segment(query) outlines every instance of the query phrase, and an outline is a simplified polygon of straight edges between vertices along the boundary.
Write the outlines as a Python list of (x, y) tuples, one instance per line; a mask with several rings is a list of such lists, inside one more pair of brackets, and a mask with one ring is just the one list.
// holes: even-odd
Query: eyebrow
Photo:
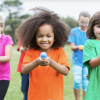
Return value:
[(36, 35), (43, 35), (39, 33), (39, 34)]
[[(47, 33), (47, 35), (51, 35), (51, 33)], [(43, 35), (40, 33), (36, 34), (39, 35)]]

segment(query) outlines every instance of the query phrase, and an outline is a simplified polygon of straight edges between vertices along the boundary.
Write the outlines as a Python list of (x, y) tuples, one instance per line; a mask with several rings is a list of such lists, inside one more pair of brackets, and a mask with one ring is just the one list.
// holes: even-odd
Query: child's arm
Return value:
[(52, 58), (47, 57), (47, 58), (44, 59), (46, 60), (41, 60), (41, 58), (37, 59), (38, 64), (42, 66), (47, 66), (48, 65), (52, 67), (52, 68), (56, 70), (60, 73), (64, 75), (68, 75), (69, 69), (65, 66), (58, 63), (51, 59)]
[(23, 66), (22, 70), (22, 74), (27, 74), (39, 65), (37, 61), (38, 58), (36, 59), (30, 63), (27, 64)]
[(83, 51), (83, 48), (80, 47), (83, 45), (76, 46), (75, 43), (70, 43), (71, 49), (71, 50), (75, 51), (78, 50)]
[(98, 67), (100, 64), (100, 55), (99, 57), (92, 59), (89, 61), (89, 65), (93, 68)]
[(45, 60), (41, 59), (41, 57), (40, 57), (36, 59), (30, 63), (29, 63), (25, 65), (24, 66), (22, 69), (22, 73), (25, 74), (29, 73), (31, 71), (39, 65), (43, 66), (47, 66), (48, 65), (55, 69), (56, 70), (60, 73), (64, 75), (68, 75), (69, 69), (66, 67), (60, 64), (49, 58), (50, 57), (45, 58)]
[(47, 66), (48, 65), (48, 61), (47, 63), (46, 59), (44, 60), (40, 58), (42, 57), (40, 57), (36, 59), (30, 63), (27, 64), (23, 66), (22, 71), (23, 74), (27, 74), (28, 73), (38, 66), (39, 65), (43, 66)]
[(0, 56), (0, 62), (5, 63), (5, 62), (9, 62), (11, 58), (12, 52), (12, 45), (8, 45), (6, 46), (5, 47), (5, 56)]
[(47, 59), (49, 60), (47, 60), (49, 64), (49, 66), (50, 66), (54, 69), (58, 71), (60, 73), (66, 76), (68, 75), (69, 71), (68, 67), (65, 66), (60, 64), (49, 58)]

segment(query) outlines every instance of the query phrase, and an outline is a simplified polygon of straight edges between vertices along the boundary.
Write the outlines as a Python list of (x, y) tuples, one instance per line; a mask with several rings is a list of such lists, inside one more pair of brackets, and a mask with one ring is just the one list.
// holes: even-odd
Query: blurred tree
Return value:
[(71, 28), (77, 27), (78, 25), (78, 21), (77, 21), (73, 18), (68, 16), (67, 18), (63, 18), (62, 16), (61, 20), (63, 21)]
[(21, 2), (18, 0), (4, 0), (2, 4), (0, 6), (0, 11), (2, 11), (8, 14), (7, 18), (5, 20), (5, 27), (4, 32), (5, 34), (9, 34), (12, 38), (14, 43), (15, 43), (15, 37), (14, 39), (15, 34), (15, 30), (22, 22), (23, 21), (29, 17), (30, 15), (29, 14), (21, 15), (20, 14), (23, 9), (22, 6), (22, 2)]

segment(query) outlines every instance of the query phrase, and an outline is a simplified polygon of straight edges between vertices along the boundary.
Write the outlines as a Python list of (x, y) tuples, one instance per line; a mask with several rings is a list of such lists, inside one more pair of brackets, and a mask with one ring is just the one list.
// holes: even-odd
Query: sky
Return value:
[[(100, 0), (19, 0), (24, 4), (22, 5), (23, 9), (22, 13), (24, 14), (29, 13), (29, 14), (33, 14), (33, 12), (29, 10), (32, 8), (37, 7), (43, 7), (48, 8), (48, 9), (53, 11), (59, 15), (60, 16), (65, 18), (69, 16), (75, 19), (76, 20), (78, 20), (79, 14), (81, 11), (88, 11), (90, 13), (91, 17), (95, 12), (100, 11)], [(5, 19), (6, 15), (7, 17), (6, 12), (1, 13), (0, 11), (0, 16), (2, 13), (2, 15)], [(3, 1), (4, 0), (0, 0), (0, 5)]]

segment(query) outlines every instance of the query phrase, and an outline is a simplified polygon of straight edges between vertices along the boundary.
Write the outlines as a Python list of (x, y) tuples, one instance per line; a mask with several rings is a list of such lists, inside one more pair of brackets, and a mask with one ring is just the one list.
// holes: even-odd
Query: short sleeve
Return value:
[(60, 52), (59, 57), (58, 63), (67, 67), (68, 67), (69, 71), (70, 69), (68, 61), (67, 56), (64, 50), (61, 48)]
[(25, 54), (21, 68), (26, 64), (27, 64), (33, 61), (33, 58), (31, 50), (29, 49)]
[(95, 46), (93, 44), (91, 40), (87, 40), (84, 46), (83, 53), (83, 65), (87, 67), (89, 67), (89, 65), (88, 61), (92, 59), (97, 57), (95, 50)]
[(74, 35), (72, 29), (71, 32), (69, 36), (68, 41), (70, 43), (75, 43), (75, 33)]
[(12, 38), (8, 35), (7, 34), (6, 39), (5, 46), (8, 45), (14, 45)]

